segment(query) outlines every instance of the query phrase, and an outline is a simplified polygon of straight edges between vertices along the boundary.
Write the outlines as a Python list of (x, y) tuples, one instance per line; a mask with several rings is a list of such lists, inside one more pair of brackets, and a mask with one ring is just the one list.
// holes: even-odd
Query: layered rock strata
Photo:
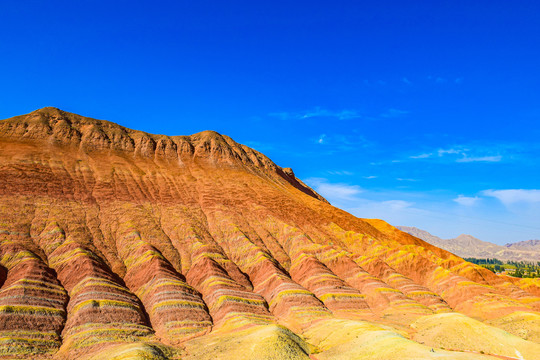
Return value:
[[(211, 130), (190, 136), (153, 135), (50, 108), (0, 121), (0, 358), (57, 359), (227, 359), (243, 357), (258, 359), (486, 359), (500, 357), (534, 359), (540, 352), (540, 284), (494, 274), (378, 220), (360, 219), (331, 206), (287, 169), (282, 169), (262, 154)], [(444, 333), (431, 331), (435, 325), (443, 327)], [(463, 341), (472, 335), (479, 341)]]

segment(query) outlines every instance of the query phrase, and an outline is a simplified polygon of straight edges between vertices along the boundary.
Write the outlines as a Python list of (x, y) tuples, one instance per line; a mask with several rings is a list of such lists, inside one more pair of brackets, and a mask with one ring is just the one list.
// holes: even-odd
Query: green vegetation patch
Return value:
[(512, 261), (503, 261), (492, 258), (483, 259), (475, 258), (464, 258), (464, 260), (481, 266), (495, 273), (502, 273), (511, 276), (522, 278), (540, 278), (540, 262)]

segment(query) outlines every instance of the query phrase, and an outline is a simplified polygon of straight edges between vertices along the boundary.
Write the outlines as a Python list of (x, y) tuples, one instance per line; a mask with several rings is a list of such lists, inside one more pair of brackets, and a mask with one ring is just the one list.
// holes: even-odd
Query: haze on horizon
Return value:
[(0, 5), (0, 39), (2, 79), (0, 118), (7, 118), (47, 106), (118, 123), (129, 128), (170, 135), (189, 134), (208, 129), (215, 130), (268, 155), (280, 166), (288, 167), (333, 204), (361, 217), (381, 218), (395, 225), (415, 226), (445, 239), (464, 233), (498, 244), (540, 238), (538, 215), (540, 210), (540, 101), (540, 3), (533, 1), (489, 1), (437, 3), (385, 1), (365, 5), (354, 1), (324, 2), (320, 1), (226, 2), (197, 1), (97, 2), (48, 1), (5, 2)]

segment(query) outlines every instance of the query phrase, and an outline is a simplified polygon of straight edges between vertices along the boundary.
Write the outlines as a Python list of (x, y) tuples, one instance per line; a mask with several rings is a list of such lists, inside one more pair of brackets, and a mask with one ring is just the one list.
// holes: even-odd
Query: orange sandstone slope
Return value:
[(153, 135), (50, 108), (46, 108), (0, 122), (0, 359), (233, 359), (243, 357), (254, 359), (496, 359), (492, 355), (530, 359), (540, 355), (540, 284), (501, 277), (400, 231), (381, 220), (360, 219), (332, 206), (295, 176), (291, 170), (280, 168), (264, 155), (215, 132), (207, 131), (189, 136)]

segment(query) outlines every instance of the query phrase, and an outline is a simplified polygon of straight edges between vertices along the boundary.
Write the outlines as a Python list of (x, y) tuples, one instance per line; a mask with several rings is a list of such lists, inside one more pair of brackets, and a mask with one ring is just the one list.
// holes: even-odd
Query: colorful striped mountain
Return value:
[(50, 108), (46, 108), (0, 122), (0, 359), (316, 359), (537, 359), (540, 352), (540, 283), (536, 280), (499, 276), (399, 230), (381, 220), (357, 218), (329, 204), (287, 169), (280, 168), (264, 155), (215, 132), (207, 131), (189, 136), (154, 135)]

